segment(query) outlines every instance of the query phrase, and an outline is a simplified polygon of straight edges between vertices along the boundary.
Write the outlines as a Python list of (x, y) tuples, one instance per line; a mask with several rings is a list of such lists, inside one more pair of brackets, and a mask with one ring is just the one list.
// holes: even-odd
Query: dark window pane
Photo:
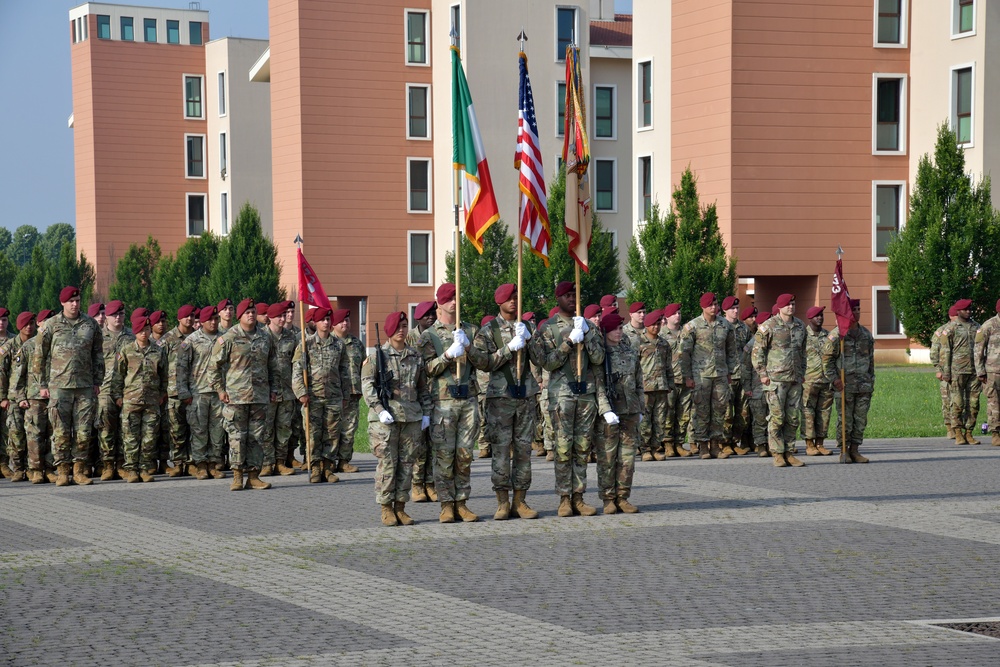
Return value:
[(651, 62), (640, 63), (640, 81), (641, 95), (640, 100), (642, 116), (641, 117), (640, 127), (647, 127), (651, 126), (651, 107), (652, 103), (651, 96)]
[(410, 234), (410, 283), (423, 284), (430, 282), (429, 273), (429, 234)]
[(900, 95), (901, 81), (897, 79), (878, 80), (877, 89), (877, 122), (876, 145), (877, 150), (899, 150), (900, 143), (899, 139)]
[(202, 195), (188, 196), (188, 236), (200, 236), (205, 230), (205, 197)]
[(179, 21), (173, 20), (166, 20), (167, 30), (167, 42), (170, 44), (179, 44)]
[(427, 46), (426, 41), (426, 13), (411, 12), (407, 14), (407, 62), (423, 64), (427, 62), (426, 51)]
[(571, 44), (575, 44), (575, 10), (571, 8), (559, 8), (557, 11), (557, 40), (556, 59), (561, 61), (565, 60), (566, 48)]
[(888, 290), (877, 290), (875, 307), (876, 313), (876, 334), (881, 335), (898, 335), (902, 333), (902, 329), (899, 321), (895, 314), (890, 301)]
[(595, 134), (598, 137), (602, 137), (609, 138), (614, 136), (613, 101), (613, 88), (599, 87), (596, 90), (596, 100), (595, 119), (596, 123)]
[(111, 39), (110, 15), (97, 15), (97, 29), (98, 31), (97, 36), (101, 39)]
[(651, 157), (640, 158), (640, 160), (643, 214), (643, 219), (648, 220), (651, 213)]
[(156, 19), (150, 19), (146, 18), (144, 21), (144, 38), (146, 42), (157, 42), (157, 36)]
[(428, 166), (428, 162), (424, 160), (412, 160), (410, 163), (410, 210), (415, 211), (425, 211), (429, 210), (429, 198), (428, 187), (429, 183)]
[(428, 136), (427, 127), (427, 89), (422, 87), (411, 87), (409, 90), (409, 133), (410, 137), (419, 138), (425, 138)]
[(901, 36), (900, 32), (901, 24), (901, 0), (879, 0), (878, 7), (878, 42), (885, 44), (897, 44), (901, 42)]
[(189, 43), (192, 45), (200, 45), (203, 43), (202, 38), (202, 22), (189, 22)]
[(900, 214), (900, 209), (899, 205), (901, 186), (876, 186), (876, 257), (887, 257), (887, 250), (890, 240), (899, 232)]
[(188, 162), (187, 175), (190, 177), (204, 177), (203, 142), (201, 137), (187, 137), (187, 152)]
[(134, 36), (133, 17), (121, 17), (121, 39), (124, 41), (134, 41)]
[(959, 32), (961, 33), (974, 31), (974, 0), (959, 0)]
[(186, 112), (187, 117), (198, 118), (202, 117), (201, 100), (201, 77), (185, 77)]
[(559, 83), (557, 87), (557, 97), (556, 101), (557, 115), (557, 119), (556, 136), (564, 136), (565, 128), (565, 101), (567, 88), (565, 83)]
[(607, 160), (596, 160), (596, 210), (601, 211), (607, 211), (614, 210), (614, 162)]

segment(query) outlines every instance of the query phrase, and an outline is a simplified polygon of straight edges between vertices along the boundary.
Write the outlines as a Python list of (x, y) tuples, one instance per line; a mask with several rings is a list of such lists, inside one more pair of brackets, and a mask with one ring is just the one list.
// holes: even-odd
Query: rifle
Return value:
[(389, 409), (389, 402), (392, 396), (392, 382), (395, 376), (391, 371), (387, 370), (385, 357), (381, 346), (378, 322), (375, 323), (376, 337), (377, 341), (376, 356), (376, 372), (374, 382), (375, 391), (379, 402), (388, 412)]
[(613, 406), (619, 397), (617, 386), (618, 381), (620, 380), (621, 374), (612, 372), (611, 367), (610, 352), (608, 347), (606, 333), (603, 336), (605, 353), (604, 360), (604, 368), (606, 384), (605, 392), (608, 400)]

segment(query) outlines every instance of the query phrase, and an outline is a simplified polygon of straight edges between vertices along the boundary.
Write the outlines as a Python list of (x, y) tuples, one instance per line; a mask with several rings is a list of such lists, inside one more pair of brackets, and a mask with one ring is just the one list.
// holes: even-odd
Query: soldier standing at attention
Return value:
[[(746, 425), (742, 408), (744, 403), (742, 383), (740, 373), (736, 372), (731, 379), (730, 386), (732, 397), (729, 409), (726, 414), (724, 425), (725, 439), (726, 444), (738, 455), (745, 455), (750, 451), (742, 446), (742, 436)], [(743, 348), (752, 335), (743, 320), (739, 315), (739, 299), (733, 296), (728, 296), (723, 300), (722, 311), (726, 320), (733, 328), (739, 367), (742, 363)]]
[(267, 313), (269, 308), (269, 304), (265, 303), (255, 303), (256, 321), (259, 326), (267, 327), (269, 321)]
[(802, 409), (802, 384), (805, 374), (807, 345), (805, 327), (801, 320), (795, 317), (795, 296), (786, 292), (777, 298), (778, 314), (760, 326), (755, 335), (756, 340), (752, 355), (752, 363), (760, 378), (768, 406), (768, 437), (770, 450), (776, 467), (801, 467), (806, 465), (795, 457), (791, 449), (798, 432), (800, 413)]
[(252, 299), (243, 299), (236, 309), (237, 324), (221, 336), (215, 348), (210, 368), (210, 383), (224, 405), (223, 412), (230, 443), (230, 459), (234, 477), (230, 489), (234, 491), (244, 489), (244, 472), (248, 473), (248, 487), (252, 489), (270, 489), (271, 484), (259, 479), (263, 456), (262, 445), (267, 429), (266, 421), (268, 404), (275, 401), (280, 390), (276, 351), (270, 332), (256, 324), (256, 313)]
[(976, 373), (980, 382), (986, 386), (988, 427), (992, 435), (991, 442), (992, 446), (1000, 446), (1000, 299), (995, 306), (998, 314), (986, 321), (976, 334), (975, 343), (975, 361)]
[[(6, 438), (1, 444), (5, 444), (3, 467), (9, 466), (7, 476), (14, 482), (25, 480), (28, 467), (28, 450), (25, 429), (24, 410), (15, 399), (16, 387), (12, 377), (15, 366), (14, 362), (22, 346), (35, 335), (35, 315), (30, 312), (21, 312), (16, 319), (18, 334), (0, 342), (0, 414), (3, 418)], [(30, 480), (34, 482), (34, 474), (29, 470)]]
[(746, 393), (748, 389), (748, 375), (744, 373), (744, 368), (752, 365), (746, 351), (746, 343), (753, 338), (757, 330), (756, 317), (759, 311), (753, 305), (749, 305), (740, 312), (739, 319), (746, 328), (748, 338), (738, 350), (740, 358), (740, 381), (742, 397), (740, 402), (735, 404), (735, 409), (739, 411), (743, 422), (743, 432), (740, 440), (735, 443), (734, 449), (739, 456), (747, 454), (755, 449), (749, 404), (749, 399)]
[(332, 331), (344, 346), (348, 373), (341, 376), (341, 381), (345, 404), (341, 418), (339, 434), (335, 454), (337, 461), (337, 471), (344, 473), (358, 473), (360, 468), (350, 463), (353, 457), (355, 438), (359, 420), (359, 405), (362, 393), (361, 380), (361, 367), (366, 355), (366, 349), (359, 339), (351, 333), (350, 309), (338, 309), (331, 314)]
[[(847, 463), (866, 463), (870, 460), (857, 451), (862, 443), (875, 382), (874, 349), (874, 339), (870, 331), (860, 324), (860, 299), (850, 299), (854, 319), (844, 339), (843, 354), (841, 358), (839, 327), (833, 329), (828, 337), (823, 357), (828, 381), (832, 383), (835, 392), (844, 392), (845, 415), (841, 414), (842, 400), (835, 395), (838, 417), (836, 428), (838, 443), (843, 443), (844, 423), (846, 427)], [(845, 380), (841, 382), (838, 370), (842, 366)]]
[(178, 359), (177, 381), (179, 394), (190, 395), (193, 400), (187, 406), (187, 416), (191, 437), (191, 458), (193, 469), (192, 474), (199, 480), (224, 478), (226, 473), (220, 468), (224, 460), (225, 431), (222, 413), (223, 405), (217, 393), (213, 390), (210, 379), (210, 369), (212, 356), (220, 335), (218, 328), (218, 318), (215, 306), (204, 306), (199, 313), (200, 328), (181, 343)]
[[(604, 346), (598, 331), (583, 318), (575, 315), (576, 307), (575, 283), (565, 281), (558, 284), (555, 291), (559, 311), (550, 317), (541, 334), (544, 355), (543, 368), (549, 371), (548, 386), (548, 405), (555, 438), (555, 482), (560, 501), (557, 513), (561, 518), (575, 515), (594, 516), (597, 509), (585, 503), (583, 498), (587, 483), (587, 465), (598, 408), (596, 396), (596, 377), (594, 367), (600, 367), (604, 360)], [(582, 355), (578, 348), (578, 344), (583, 344)]]
[[(683, 455), (677, 452), (671, 435), (666, 431), (669, 396), (674, 388), (674, 379), (671, 349), (669, 343), (659, 336), (662, 318), (662, 310), (655, 310), (645, 315), (638, 344), (631, 346), (638, 351), (643, 380), (644, 402), (643, 418), (639, 421), (640, 439), (639, 444), (643, 461), (662, 460), (667, 457), (688, 456), (687, 451), (682, 449)], [(607, 337), (610, 345), (611, 336)]]
[[(9, 443), (7, 427), (8, 415), (8, 408), (1, 405), (6, 398), (6, 391), (0, 395), (0, 475), (9, 479), (13, 477), (12, 469), (8, 465), (5, 453)], [(6, 384), (9, 380), (10, 355), (4, 354), (10, 350), (5, 350), (6, 345), (16, 337), (9, 336), (8, 332), (9, 320), (9, 312), (6, 308), (0, 307), (0, 373), (3, 373), (3, 367), (7, 366), (7, 373), (5, 377), (0, 374), (0, 383)]]
[[(535, 432), (538, 385), (530, 370), (531, 362), (540, 363), (542, 356), (540, 339), (535, 337), (529, 325), (517, 319), (517, 290), (515, 285), (509, 283), (498, 286), (493, 297), (499, 308), (499, 315), (479, 330), (472, 344), (487, 360), (488, 381), (481, 386), (485, 399), (484, 415), (486, 435), (491, 446), (492, 464), (492, 483), (499, 507), (494, 515), (495, 521), (511, 518), (535, 519), (539, 514), (526, 504), (526, 494), (531, 484), (531, 447)], [(518, 351), (522, 351), (519, 368)], [(510, 495), (513, 490), (513, 503)]]
[[(51, 449), (50, 437), (51, 431), (48, 415), (48, 400), (40, 397), (40, 376), (32, 370), (34, 353), (39, 339), (37, 334), (23, 342), (14, 359), (10, 382), (14, 400), (24, 412), (24, 427), (28, 457), (28, 479), (33, 483), (56, 482), (57, 478), (54, 472), (54, 459)], [(37, 330), (41, 330), (43, 323), (52, 315), (52, 311), (44, 309), (38, 313), (36, 320)]]
[(49, 418), (52, 425), (52, 445), (57, 472), (57, 486), (70, 485), (70, 470), (72, 462), (73, 483), (80, 485), (92, 484), (92, 480), (87, 474), (88, 447), (94, 423), (97, 396), (104, 378), (103, 337), (97, 323), (91, 318), (80, 312), (80, 289), (68, 285), (62, 289), (59, 296), (62, 312), (54, 316), (42, 330), (32, 370), (40, 379), (40, 397), (49, 399)]
[(690, 420), (691, 398), (691, 391), (685, 384), (680, 360), (681, 328), (681, 319), (680, 304), (672, 303), (663, 308), (663, 324), (658, 335), (671, 346), (671, 359), (674, 381), (674, 391), (670, 392), (667, 403), (667, 421), (664, 428), (667, 438), (674, 443), (678, 456), (687, 457), (698, 452), (693, 442), (690, 451), (683, 447), (688, 434)]
[(177, 310), (178, 325), (160, 339), (160, 345), (166, 354), (167, 364), (167, 375), (166, 428), (169, 434), (170, 450), (170, 457), (174, 468), (166, 470), (169, 476), (174, 477), (186, 474), (188, 465), (191, 459), (190, 450), (190, 434), (186, 417), (187, 406), (191, 404), (193, 397), (189, 394), (179, 395), (177, 377), (178, 354), (181, 343), (194, 332), (194, 315), (195, 307), (187, 303)]
[(602, 309), (598, 304), (590, 304), (584, 308), (583, 315), (587, 322), (596, 329), (599, 329)]
[(623, 332), (628, 339), (628, 342), (636, 349), (638, 349), (643, 336), (644, 324), (644, 319), (647, 313), (644, 302), (634, 302), (629, 305), (629, 321), (625, 323), (622, 327)]
[[(86, 468), (88, 475), (95, 476), (100, 475), (104, 480), (102, 461), (99, 442), (100, 418), (100, 398), (98, 395), (95, 413), (95, 421), (91, 439), (88, 446), (88, 460)], [(101, 302), (94, 302), (87, 307), (87, 315), (93, 319), (101, 330), (103, 335), (106, 321), (105, 310), (105, 304)], [(108, 362), (105, 358), (105, 375), (108, 370)], [(113, 479), (113, 468), (112, 475), (109, 479)], [(0, 426), (1, 432), (4, 426)]]
[(151, 328), (147, 318), (138, 312), (130, 319), (135, 339), (125, 341), (117, 351), (115, 367), (112, 383), (112, 396), (117, 406), (121, 408), (123, 445), (125, 453), (125, 481), (129, 483), (154, 481), (157, 451), (156, 435), (160, 416), (160, 406), (167, 400), (167, 352), (159, 346), (150, 343)]
[(823, 328), (824, 306), (813, 306), (806, 313), (807, 324), (806, 331), (807, 349), (805, 378), (803, 384), (803, 419), (802, 430), (806, 445), (806, 455), (811, 456), (821, 455), (826, 456), (833, 454), (822, 445), (827, 434), (833, 401), (833, 389), (827, 381), (822, 362), (822, 352), (829, 332)]
[[(424, 429), (419, 436), (414, 456), (411, 489), (411, 501), (416, 502), (438, 502), (438, 497), (434, 484), (434, 454), (430, 437), (430, 429)], [(415, 327), (409, 330), (406, 340), (407, 345), (417, 349), (423, 332), (430, 328), (437, 319), (437, 305), (435, 301), (426, 301), (418, 304), (414, 310)]]
[(956, 445), (969, 444), (981, 444), (973, 436), (973, 429), (977, 426), (981, 385), (976, 373), (974, 361), (974, 344), (979, 327), (978, 323), (970, 319), (971, 299), (961, 299), (954, 304), (957, 319), (946, 327), (941, 337), (940, 361), (942, 369), (942, 380), (950, 382), (952, 428), (955, 432)]
[[(485, 410), (486, 387), (489, 382), (489, 372), (477, 368), (474, 373), (474, 384), (470, 376), (470, 392), (475, 393), (477, 400), (478, 419), (480, 425), (478, 439), (479, 453), (478, 458), (492, 458), (492, 449), (486, 433)], [(496, 318), (492, 315), (486, 315), (481, 320), (479, 328), (484, 327)]]
[(229, 299), (227, 298), (220, 301), (216, 306), (218, 315), (220, 319), (219, 326), (219, 330), (220, 334), (223, 333), (233, 326), (233, 321), (235, 310), (234, 303)]
[(106, 304), (104, 311), (103, 350), (105, 365), (105, 375), (97, 402), (97, 413), (96, 426), (102, 464), (101, 481), (109, 481), (114, 479), (116, 474), (124, 480), (124, 453), (122, 448), (120, 408), (111, 396), (111, 385), (114, 374), (117, 352), (121, 345), (132, 338), (131, 330), (124, 326), (126, 317), (123, 303), (119, 300), (113, 300)]
[[(768, 409), (760, 377), (752, 363), (752, 356), (757, 336), (753, 335), (744, 347), (741, 366), (741, 376), (748, 407), (747, 428), (750, 438), (750, 443), (760, 458), (771, 456), (767, 445), (768, 439), (767, 421)], [(756, 314), (750, 330), (755, 335), (759, 327), (771, 317), (769, 312), (765, 311)]]
[(638, 348), (623, 342), (622, 319), (616, 311), (602, 317), (601, 327), (606, 341), (607, 365), (610, 369), (610, 378), (605, 375), (598, 382), (598, 408), (605, 421), (596, 428), (595, 440), (598, 457), (597, 467), (599, 494), (604, 503), (603, 514), (638, 513), (639, 509), (628, 501), (631, 491), (634, 472), (636, 451), (640, 438), (639, 428), (644, 404), (643, 373), (640, 363)]
[[(402, 312), (393, 312), (386, 317), (384, 331), (388, 339), (367, 358), (362, 367), (362, 382), (363, 396), (368, 406), (369, 435), (372, 451), (378, 460), (375, 476), (375, 500), (381, 507), (381, 521), (385, 526), (412, 525), (414, 520), (405, 513), (405, 503), (409, 497), (414, 457), (421, 431), (428, 429), (433, 406), (423, 359), (418, 351), (405, 343), (408, 331), (406, 314)], [(380, 366), (384, 372), (384, 377), (379, 377)]]
[(940, 361), (941, 339), (949, 325), (958, 318), (953, 304), (948, 311), (949, 320), (938, 328), (932, 336), (929, 354), (931, 363), (936, 369), (936, 378), (938, 379), (942, 406), (943, 421), (946, 428), (948, 438), (954, 439), (956, 435), (952, 425), (951, 408), (950, 383), (943, 380)]
[(269, 306), (267, 315), (269, 321), (267, 327), (275, 344), (279, 371), (279, 385), (278, 400), (269, 404), (267, 417), (268, 429), (268, 436), (265, 440), (263, 450), (263, 466), (260, 476), (283, 475), (293, 475), (296, 470), (286, 465), (292, 433), (293, 416), (298, 406), (292, 386), (292, 359), (300, 340), (286, 325), (285, 316), (291, 302), (283, 301)]
[(692, 391), (691, 421), (694, 441), (702, 459), (727, 458), (734, 453), (728, 446), (723, 450), (721, 446), (724, 436), (724, 418), (730, 402), (730, 378), (737, 369), (738, 359), (732, 327), (722, 319), (718, 318), (719, 304), (714, 293), (704, 293), (699, 300), (703, 313), (683, 326), (681, 337), (681, 365), (685, 386)]

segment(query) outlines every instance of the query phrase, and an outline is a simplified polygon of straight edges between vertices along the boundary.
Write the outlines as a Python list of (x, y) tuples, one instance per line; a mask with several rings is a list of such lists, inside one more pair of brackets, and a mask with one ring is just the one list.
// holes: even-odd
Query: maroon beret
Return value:
[(620, 327), (624, 320), (618, 313), (616, 309), (615, 311), (603, 316), (600, 323), (602, 330), (606, 333), (614, 330)]
[(672, 303), (663, 308), (663, 317), (669, 317), (679, 312), (680, 308), (680, 303)]
[(541, 332), (542, 328), (548, 320), (547, 318), (539, 322), (537, 326), (537, 330)]
[(154, 311), (148, 315), (149, 321), (151, 325), (160, 323), (161, 321), (165, 321), (166, 317), (165, 312), (161, 310), (156, 310), (158, 311)]
[(107, 316), (114, 315), (124, 310), (124, 303), (119, 300), (112, 300), (106, 304), (105, 311)]
[(177, 314), (177, 318), (181, 319), (189, 317), (195, 314), (196, 309), (195, 306), (188, 304), (184, 304), (178, 309)]
[(597, 316), (601, 311), (601, 306), (597, 304), (590, 304), (585, 307), (583, 312), (583, 316), (588, 319)]
[(716, 301), (716, 297), (714, 293), (709, 292), (703, 294), (700, 298), (700, 305), (703, 309), (710, 307), (712, 303)]
[(436, 296), (437, 304), (443, 304), (448, 302), (455, 298), (456, 294), (456, 289), (454, 283), (444, 283), (437, 288)]
[(779, 307), (776, 302), (772, 307), (770, 313), (771, 311), (771, 315), (777, 315), (779, 310)]
[(643, 321), (643, 325), (647, 327), (659, 324), (663, 316), (663, 311), (658, 309), (650, 312), (645, 315)]
[(949, 318), (955, 317), (957, 314), (957, 312), (954, 304), (948, 309), (948, 314)]
[[(971, 308), (972, 302), (970, 299), (961, 299), (955, 302), (955, 306), (956, 312), (962, 310)], [(853, 302), (852, 305), (853, 308)]]
[(226, 308), (234, 305), (230, 299), (227, 298), (222, 300), (218, 303), (216, 307), (219, 312)]
[(269, 304), (261, 302), (263, 303), (256, 303), (254, 306), (257, 316), (266, 316), (269, 308)]
[(428, 315), (436, 307), (436, 303), (432, 301), (419, 302), (414, 311), (414, 316), (416, 319), (420, 319)]
[(87, 312), (88, 316), (93, 318), (97, 316), (100, 312), (100, 311), (105, 309), (104, 303), (97, 302), (90, 305)]
[(198, 318), (201, 323), (205, 323), (209, 321), (217, 315), (217, 308), (214, 306), (203, 306), (200, 310)]
[(54, 311), (47, 309), (43, 309), (37, 314), (36, 320), (39, 324), (51, 317), (54, 313)]
[[(386, 335), (391, 337), (396, 333), (400, 326), (401, 322), (408, 320), (405, 312), (399, 311), (388, 314), (384, 324)], [(440, 299), (440, 287), (438, 293)]]
[(807, 319), (811, 319), (818, 316), (823, 315), (825, 308), (824, 306), (813, 306), (807, 310), (806, 315)]
[(527, 322), (531, 321), (535, 317), (535, 313), (531, 311), (529, 311), (522, 314), (522, 321)]
[(311, 311), (309, 321), (316, 323), (320, 322), (331, 314), (332, 310), (321, 306), (316, 308)]
[(788, 293), (784, 293), (779, 295), (776, 301), (775, 305), (779, 308), (783, 308), (788, 306), (796, 297), (792, 294)]
[(133, 333), (139, 333), (146, 325), (150, 323), (151, 318), (147, 317), (140, 313), (133, 313), (131, 320), (131, 325)]
[(21, 313), (17, 316), (16, 323), (17, 330), (19, 331), (32, 322), (35, 318), (34, 313), (27, 311)]
[(567, 281), (563, 281), (558, 283), (555, 290), (555, 296), (559, 297), (564, 295), (575, 290), (575, 283)]
[(249, 298), (246, 298), (239, 303), (236, 307), (236, 317), (240, 319), (247, 309), (252, 308), (254, 304), (253, 300)]
[(495, 291), (494, 298), (497, 305), (507, 302), (515, 295), (517, 290), (516, 286), (510, 283), (506, 283), (499, 286)]
[(80, 296), (80, 292), (79, 288), (72, 286), (66, 286), (60, 291), (59, 298), (60, 303), (64, 303), (69, 301), (71, 299)]
[(600, 305), (602, 308), (610, 306), (615, 306), (617, 302), (617, 297), (612, 294), (603, 296), (600, 300)]
[[(860, 308), (861, 304), (861, 300), (859, 299), (850, 299), (850, 304), (852, 309), (855, 308)], [(969, 305), (971, 305), (971, 301), (969, 301)]]
[(618, 312), (618, 308), (614, 306), (609, 306), (605, 307), (602, 307), (601, 312), (602, 317), (613, 312)]
[(773, 316), (769, 312), (764, 311), (757, 314), (755, 322), (759, 325), (769, 320)]
[(560, 307), (556, 306), (551, 309), (550, 309), (549, 313), (548, 318), (552, 318), (553, 317), (559, 312), (559, 308)]
[(288, 301), (284, 301), (269, 305), (267, 309), (266, 313), (269, 318), (277, 318), (283, 316), (288, 310)]
[(148, 317), (150, 314), (149, 308), (141, 307), (133, 310), (132, 315), (133, 316), (140, 312), (144, 316)]
[(745, 320), (752, 317), (755, 317), (758, 311), (757, 311), (756, 307), (751, 305), (746, 307), (741, 311), (740, 316), (740, 320)]
[(728, 296), (723, 299), (722, 306), (722, 310), (726, 311), (730, 309), (739, 305), (739, 299), (734, 296)]
[(350, 309), (336, 309), (331, 314), (331, 324), (336, 325), (344, 321), (349, 317), (351, 312)]
[(483, 317), (481, 321), (480, 328), (484, 327), (492, 322), (495, 318), (495, 316), (489, 315)]
[(9, 317), (9, 310), (3, 307), (0, 307), (0, 317)]
[(646, 308), (644, 302), (639, 301), (629, 304), (629, 313), (633, 314), (641, 310)]

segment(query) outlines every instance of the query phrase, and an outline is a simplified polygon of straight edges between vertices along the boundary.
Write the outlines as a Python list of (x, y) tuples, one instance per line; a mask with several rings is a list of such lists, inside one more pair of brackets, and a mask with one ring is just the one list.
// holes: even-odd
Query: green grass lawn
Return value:
[(356, 452), (369, 453), (371, 450), (369, 443), (368, 430), (368, 408), (363, 398), (360, 402), (359, 418), (358, 427), (356, 432), (354, 449)]

